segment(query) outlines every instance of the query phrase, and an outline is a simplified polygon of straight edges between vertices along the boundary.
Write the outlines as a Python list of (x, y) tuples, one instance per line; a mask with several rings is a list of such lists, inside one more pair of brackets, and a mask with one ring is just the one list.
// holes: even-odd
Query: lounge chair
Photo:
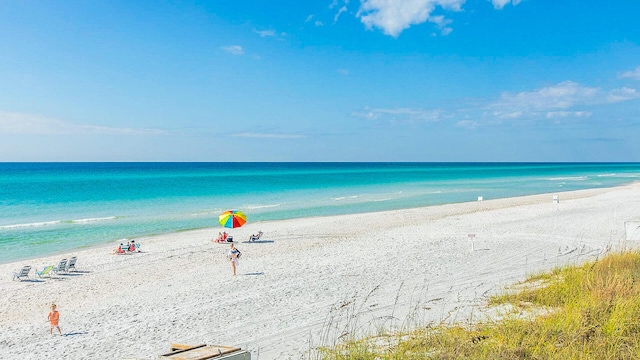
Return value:
[(259, 231), (257, 235), (251, 235), (249, 241), (256, 241), (260, 239), (263, 233), (262, 231)]
[(31, 269), (31, 266), (24, 266), (21, 270), (17, 272), (13, 272), (13, 279), (11, 280), (15, 280), (17, 279), (22, 282), (22, 278), (30, 279), (28, 275)]
[(36, 267), (35, 271), (39, 278), (43, 278), (45, 276), (49, 276), (47, 277), (51, 278), (50, 272), (52, 271), (54, 266), (52, 265), (48, 265), (50, 266), (46, 266), (42, 271), (38, 271)]
[(66, 271), (68, 272), (72, 270), (70, 269), (76, 270), (75, 264), (76, 264), (77, 259), (75, 256), (70, 258), (66, 266)]
[(66, 269), (67, 259), (65, 258), (61, 260), (59, 264), (52, 269), (56, 274), (60, 273), (61, 272), (66, 272)]

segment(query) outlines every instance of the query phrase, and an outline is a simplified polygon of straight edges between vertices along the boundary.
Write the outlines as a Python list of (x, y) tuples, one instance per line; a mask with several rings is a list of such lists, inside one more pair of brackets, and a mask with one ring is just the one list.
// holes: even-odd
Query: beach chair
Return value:
[(11, 280), (16, 280), (17, 278), (20, 282), (24, 278), (29, 279), (29, 277), (28, 275), (31, 269), (31, 266), (24, 266), (21, 270), (17, 272), (13, 272), (13, 279)]
[(251, 235), (249, 240), (252, 241), (256, 241), (260, 239), (263, 233), (262, 231), (259, 231), (257, 235)]
[(66, 271), (68, 272), (72, 270), (70, 269), (76, 270), (75, 264), (76, 264), (77, 259), (75, 256), (70, 258), (66, 266)]
[(36, 267), (35, 271), (36, 273), (39, 278), (43, 278), (45, 276), (49, 276), (47, 277), (51, 278), (50, 272), (52, 271), (54, 266), (52, 265), (48, 265), (50, 266), (46, 266), (42, 271), (38, 271)]
[(66, 269), (67, 259), (65, 258), (61, 260), (59, 264), (52, 269), (56, 274), (58, 274), (62, 272), (66, 272)]

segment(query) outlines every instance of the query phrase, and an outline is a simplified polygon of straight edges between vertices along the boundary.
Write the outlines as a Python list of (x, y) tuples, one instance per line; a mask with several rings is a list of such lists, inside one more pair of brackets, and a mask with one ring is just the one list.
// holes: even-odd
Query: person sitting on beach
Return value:
[(229, 233), (223, 232), (223, 236), (224, 242), (233, 242), (233, 237), (228, 234)]
[(130, 250), (128, 251), (135, 252), (141, 252), (140, 248), (140, 244), (135, 242), (133, 239), (131, 242)]
[(254, 241), (259, 240), (263, 233), (262, 231), (259, 231), (258, 234), (252, 234), (250, 237), (249, 241)]
[(125, 248), (121, 242), (120, 245), (115, 249), (113, 253), (116, 254), (124, 254), (126, 253)]
[(219, 234), (217, 238), (212, 240), (212, 242), (222, 243), (225, 242), (225, 239), (222, 233), (220, 231)]

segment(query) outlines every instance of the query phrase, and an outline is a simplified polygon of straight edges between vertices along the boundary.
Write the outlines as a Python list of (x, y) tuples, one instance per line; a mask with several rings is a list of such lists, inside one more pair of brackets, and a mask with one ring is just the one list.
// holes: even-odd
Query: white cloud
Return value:
[(240, 55), (244, 54), (244, 50), (243, 50), (242, 46), (237, 45), (233, 45), (231, 46), (225, 46), (220, 48), (224, 50), (224, 51), (233, 55)]
[(591, 117), (591, 112), (570, 110), (577, 106), (588, 106), (599, 105), (607, 103), (611, 104), (640, 98), (640, 93), (636, 89), (625, 87), (605, 92), (598, 88), (583, 86), (569, 80), (561, 83), (534, 91), (515, 93), (503, 93), (498, 100), (488, 106), (493, 111), (493, 115), (499, 119), (511, 119), (544, 115), (549, 119), (563, 117)]
[(480, 124), (476, 121), (472, 120), (461, 120), (456, 123), (455, 126), (467, 129), (474, 129), (478, 127), (479, 125)]
[(317, 27), (323, 26), (324, 25), (321, 21), (317, 20), (318, 21), (315, 21), (314, 25)]
[(355, 113), (351, 115), (369, 120), (388, 119), (393, 121), (412, 122), (424, 121), (433, 122), (441, 120), (442, 110), (428, 110), (404, 108), (395, 108), (393, 109), (367, 109), (363, 112)]
[(520, 0), (491, 0), (492, 3), (495, 9), (500, 9), (504, 8), (507, 4), (512, 3), (514, 7), (515, 6), (517, 5), (522, 1)]
[(640, 98), (640, 93), (635, 89), (624, 87), (619, 89), (614, 89), (610, 91), (606, 99), (608, 103), (615, 103), (630, 100), (636, 99)]
[(257, 138), (266, 138), (287, 139), (304, 138), (307, 136), (295, 134), (270, 133), (255, 133), (243, 132), (245, 133), (241, 133), (230, 135), (234, 137)]
[(640, 80), (640, 67), (639, 65), (636, 69), (629, 71), (623, 72), (618, 74), (618, 78), (630, 78), (636, 80)]
[(500, 119), (515, 119), (519, 118), (523, 116), (523, 112), (521, 111), (504, 112), (500, 111), (497, 111), (493, 113), (494, 116)]
[(501, 9), (508, 4), (511, 3), (515, 6), (519, 4), (522, 0), (491, 0), (492, 3), (495, 9)]
[(349, 71), (346, 69), (338, 69), (337, 72), (343, 75), (349, 75)]
[(437, 6), (450, 10), (459, 11), (466, 0), (362, 0), (360, 7), (356, 16), (360, 17), (360, 21), (369, 29), (374, 27), (382, 29), (385, 34), (397, 37), (404, 30), (408, 28), (412, 25), (421, 24), (428, 20), (430, 15)]
[(273, 30), (264, 30), (260, 31), (257, 30), (253, 31), (259, 35), (259, 36), (264, 37), (274, 37), (276, 36), (276, 32)]
[[(404, 30), (413, 25), (421, 24), (428, 21), (433, 22), (431, 15), (438, 6), (445, 10), (460, 11), (466, 0), (361, 0), (361, 5), (356, 15), (366, 27), (368, 29), (377, 28), (382, 30), (385, 34), (396, 37)], [(501, 9), (508, 4), (517, 5), (523, 0), (491, 0), (495, 9)], [(441, 34), (445, 36), (449, 34), (453, 29), (449, 27), (440, 26)], [(334, 1), (330, 7), (337, 5), (337, 1)]]
[(346, 5), (340, 8), (334, 17), (334, 22), (337, 22), (339, 17), (342, 13), (347, 11), (347, 9)]
[(424, 23), (429, 19), (431, 14), (437, 6), (448, 10), (459, 11), (466, 0), (361, 0), (361, 5), (356, 15), (369, 30), (374, 27), (382, 29), (385, 34), (396, 37), (404, 30), (413, 25)]
[(574, 117), (590, 117), (592, 114), (592, 112), (586, 111), (549, 111), (551, 112), (547, 112), (546, 117), (549, 119), (559, 118)]
[(442, 28), (449, 24), (453, 22), (452, 20), (446, 19), (441, 15), (437, 15), (439, 16), (433, 16), (428, 19), (431, 22), (435, 24), (440, 28)]
[(443, 15), (439, 15), (437, 16), (433, 16), (429, 17), (428, 21), (433, 23), (441, 30), (441, 34), (442, 36), (446, 36), (452, 32), (454, 30), (450, 27), (447, 26), (453, 22), (453, 21), (449, 19), (445, 19)]
[(314, 17), (314, 16), (312, 13), (310, 16), (309, 14), (305, 21), (305, 23), (311, 21)]
[(141, 129), (103, 126), (87, 124), (77, 124), (66, 121), (44, 117), (44, 116), (20, 113), (0, 112), (0, 134), (48, 135), (66, 135), (89, 134), (118, 135), (160, 135), (167, 134), (167, 131), (159, 129)]
[(566, 81), (556, 85), (529, 92), (522, 92), (514, 94), (510, 93), (503, 93), (498, 101), (489, 106), (494, 109), (499, 113), (507, 113), (545, 111), (567, 109), (576, 105), (593, 104), (597, 102), (600, 91), (598, 88), (586, 87), (570, 81)]

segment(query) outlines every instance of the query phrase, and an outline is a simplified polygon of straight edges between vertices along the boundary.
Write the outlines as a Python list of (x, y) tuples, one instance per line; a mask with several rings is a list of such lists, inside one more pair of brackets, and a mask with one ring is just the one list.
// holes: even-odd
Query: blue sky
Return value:
[(606, 1), (584, 0), (465, 0), (191, 1), (6, 1), (0, 3), (0, 161), (640, 161), (640, 2), (636, 0)]

